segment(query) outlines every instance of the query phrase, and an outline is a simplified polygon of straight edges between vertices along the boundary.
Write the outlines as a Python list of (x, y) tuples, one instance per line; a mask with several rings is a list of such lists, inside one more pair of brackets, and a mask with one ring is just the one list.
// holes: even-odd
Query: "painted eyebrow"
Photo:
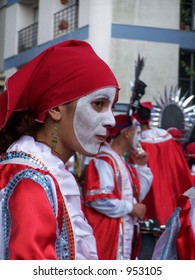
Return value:
[(106, 93), (103, 93), (99, 94), (101, 93), (97, 93), (92, 97), (95, 98), (100, 99), (101, 98), (105, 98), (109, 100), (110, 100), (110, 95)]

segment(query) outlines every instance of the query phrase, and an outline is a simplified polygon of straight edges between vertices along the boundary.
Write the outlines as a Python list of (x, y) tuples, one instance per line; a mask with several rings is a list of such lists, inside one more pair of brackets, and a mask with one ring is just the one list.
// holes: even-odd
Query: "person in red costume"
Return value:
[(191, 174), (182, 150), (181, 149), (169, 133), (165, 130), (161, 128), (150, 128), (150, 115), (152, 107), (152, 102), (142, 102), (134, 116), (140, 124), (141, 130), (139, 134), (139, 141), (142, 147), (148, 154), (148, 164), (154, 176), (151, 188), (143, 202), (147, 205), (146, 219), (157, 219), (161, 226), (165, 226), (168, 219), (171, 215), (177, 205), (177, 201), (180, 195), (193, 185)]
[(111, 107), (117, 101), (119, 89), (117, 81), (113, 73), (106, 63), (97, 55), (89, 44), (83, 41), (75, 40), (70, 40), (50, 47), (24, 66), (6, 81), (6, 89), (0, 96), (0, 183), (0, 259), (23, 260), (58, 259), (62, 260), (77, 259), (98, 259), (95, 239), (91, 228), (82, 212), (79, 188), (72, 174), (65, 168), (65, 164), (76, 151), (87, 156), (93, 156), (97, 154), (108, 133), (108, 129), (116, 124)]
[(154, 251), (152, 258), (154, 260), (195, 260), (195, 187), (193, 186), (180, 196), (176, 208), (167, 223), (165, 230), (157, 242)]
[[(132, 124), (131, 117), (124, 114), (115, 116), (116, 122), (115, 127), (110, 130), (110, 134), (111, 142), (103, 144), (98, 155), (90, 161), (85, 171), (84, 190), (85, 214), (94, 231), (97, 243), (97, 247), (99, 259), (115, 260), (118, 259), (133, 259), (137, 256), (138, 248), (133, 241), (139, 218), (143, 219), (145, 214), (146, 208), (142, 201), (151, 186), (152, 176), (151, 172), (147, 165), (147, 155), (143, 150), (141, 154), (134, 148), (136, 137), (137, 127)], [(136, 163), (136, 168), (131, 168), (124, 159), (124, 154), (128, 151)]]

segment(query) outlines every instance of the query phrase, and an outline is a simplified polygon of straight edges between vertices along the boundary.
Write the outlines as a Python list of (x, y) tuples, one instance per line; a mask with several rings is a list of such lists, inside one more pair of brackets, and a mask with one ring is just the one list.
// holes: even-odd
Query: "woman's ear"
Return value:
[(48, 113), (51, 118), (55, 121), (60, 121), (62, 117), (62, 113), (61, 109), (62, 111), (62, 106), (59, 106), (52, 108), (48, 110)]

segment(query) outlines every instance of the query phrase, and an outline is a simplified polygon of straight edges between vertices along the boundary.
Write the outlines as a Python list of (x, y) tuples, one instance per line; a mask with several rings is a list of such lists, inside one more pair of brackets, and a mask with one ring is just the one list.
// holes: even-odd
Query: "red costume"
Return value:
[(151, 188), (144, 201), (147, 206), (146, 218), (154, 218), (158, 220), (161, 225), (165, 225), (168, 219), (174, 210), (177, 204), (177, 200), (182, 193), (186, 190), (193, 185), (192, 178), (190, 171), (183, 154), (181, 150), (169, 134), (163, 129), (154, 128), (140, 132), (140, 142), (143, 148), (148, 154), (148, 164), (154, 176)]
[[(67, 210), (57, 181), (42, 163), (29, 155), (21, 152), (11, 152), (0, 157), (1, 188), (0, 190), (3, 194), (3, 198), (1, 202), (2, 208), (3, 240), (0, 241), (0, 256), (6, 259), (28, 260), (35, 259), (75, 259), (74, 235), (69, 215)], [(36, 169), (24, 164), (12, 164), (13, 159), (21, 160), (29, 162), (33, 161), (37, 165)], [(57, 197), (58, 209), (56, 213), (56, 199), (52, 190), (52, 185), (55, 186), (55, 190)], [(49, 176), (53, 180), (53, 184), (48, 180)], [(10, 163), (4, 164), (5, 161), (10, 161)], [(66, 249), (63, 251), (63, 245)]]
[[(97, 243), (98, 255), (100, 259), (129, 259), (133, 258), (132, 253), (132, 246), (134, 230), (134, 226), (137, 222), (137, 219), (129, 215), (133, 206), (140, 198), (145, 196), (149, 189), (151, 184), (152, 177), (150, 169), (146, 166), (138, 166), (136, 170), (128, 166), (124, 160), (116, 152), (106, 145), (101, 148), (101, 152), (96, 158), (91, 160), (86, 171), (85, 190), (84, 194), (86, 206), (85, 209), (85, 213), (90, 225), (92, 226)], [(137, 201), (134, 196), (135, 190), (137, 193)], [(100, 201), (100, 204), (94, 205), (95, 201)]]
[[(90, 207), (85, 207), (85, 210), (84, 210), (86, 217), (93, 229), (96, 240), (99, 259), (112, 260), (117, 259), (117, 255), (119, 235), (120, 234), (119, 230), (119, 226), (121, 221), (120, 217), (113, 219), (101, 213)], [(113, 192), (108, 193), (101, 191), (100, 186), (100, 179), (97, 171), (95, 165), (94, 160), (90, 161), (89, 165), (87, 166), (85, 182), (84, 193), (84, 199), (86, 204), (94, 200), (101, 199), (110, 199), (108, 198), (117, 199), (121, 199), (121, 193), (118, 188), (117, 185), (118, 180), (121, 180), (121, 178), (117, 178), (114, 163), (107, 155), (101, 154), (103, 155), (97, 158), (104, 160), (113, 168), (114, 172), (114, 188)], [(132, 232), (132, 226), (131, 229)]]
[(154, 177), (151, 188), (143, 202), (146, 204), (147, 208), (146, 215), (146, 219), (157, 219), (160, 225), (165, 225), (168, 219), (173, 212), (177, 204), (177, 201), (180, 195), (193, 185), (192, 177), (182, 150), (181, 149), (169, 133), (165, 130), (161, 128), (150, 128), (149, 121), (150, 123), (150, 113), (152, 106), (152, 102), (142, 102), (138, 110), (134, 115), (141, 125), (141, 130), (139, 134), (139, 140), (141, 145), (148, 155), (148, 166), (150, 167)]
[(177, 207), (169, 220), (165, 231), (160, 238), (157, 243), (153, 255), (153, 259), (157, 260), (161, 259), (164, 260), (195, 260), (195, 187), (193, 187), (188, 190), (182, 195), (180, 196)]

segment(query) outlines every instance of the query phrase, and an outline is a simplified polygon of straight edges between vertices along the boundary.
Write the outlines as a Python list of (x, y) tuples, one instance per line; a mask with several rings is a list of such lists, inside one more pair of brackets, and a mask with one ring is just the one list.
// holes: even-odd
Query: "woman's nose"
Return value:
[(110, 115), (109, 113), (109, 116), (106, 120), (103, 125), (104, 127), (109, 128), (114, 127), (116, 122), (114, 116), (112, 112)]

